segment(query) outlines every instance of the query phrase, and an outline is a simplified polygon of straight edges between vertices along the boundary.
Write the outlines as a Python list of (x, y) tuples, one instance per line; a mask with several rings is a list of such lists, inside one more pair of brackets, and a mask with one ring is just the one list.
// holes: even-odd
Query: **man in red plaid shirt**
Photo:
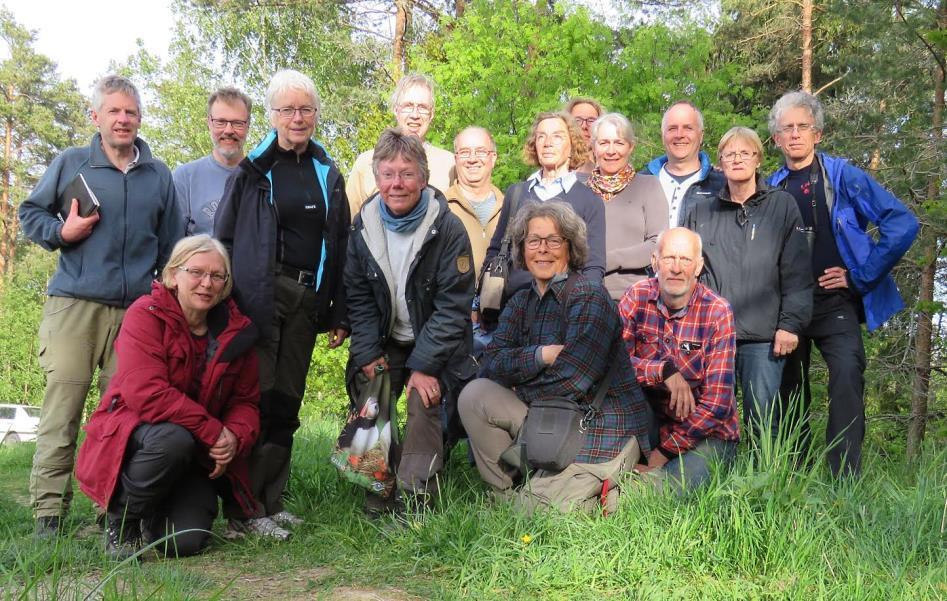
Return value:
[(733, 393), (735, 340), (732, 311), (728, 302), (697, 281), (703, 265), (701, 240), (698, 235), (684, 228), (673, 228), (660, 235), (650, 263), (658, 277), (640, 281), (630, 287), (620, 302), (619, 309), (623, 322), (623, 334), (639, 383), (654, 409), (656, 431), (652, 433), (652, 449), (640, 470), (662, 478), (672, 489), (681, 491), (697, 487), (709, 479), (709, 461), (732, 462), (739, 439), (738, 417)]

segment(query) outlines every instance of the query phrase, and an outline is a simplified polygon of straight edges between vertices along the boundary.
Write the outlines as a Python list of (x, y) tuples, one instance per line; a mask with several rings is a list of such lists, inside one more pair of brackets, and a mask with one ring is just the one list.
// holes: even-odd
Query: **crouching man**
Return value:
[(733, 315), (728, 302), (697, 281), (703, 265), (701, 238), (685, 228), (673, 228), (660, 234), (651, 262), (657, 277), (639, 281), (629, 288), (620, 302), (619, 309), (623, 322), (623, 335), (638, 381), (655, 412), (650, 452), (645, 466), (639, 466), (639, 471), (648, 472), (665, 481), (670, 490), (683, 491), (695, 488), (709, 479), (711, 461), (732, 462), (739, 439), (738, 417), (733, 392), (735, 345)]

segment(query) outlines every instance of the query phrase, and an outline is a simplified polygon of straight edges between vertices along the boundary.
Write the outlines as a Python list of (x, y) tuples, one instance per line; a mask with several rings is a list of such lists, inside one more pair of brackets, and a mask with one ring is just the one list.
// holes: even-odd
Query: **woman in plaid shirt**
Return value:
[[(565, 510), (571, 507), (594, 507), (605, 482), (614, 482), (622, 471), (630, 470), (648, 449), (648, 412), (621, 337), (622, 327), (614, 304), (601, 284), (577, 274), (571, 293), (565, 290), (569, 272), (578, 272), (585, 263), (588, 251), (585, 224), (570, 206), (557, 201), (523, 207), (513, 223), (514, 262), (533, 276), (532, 286), (516, 293), (503, 311), (493, 339), (484, 356), (489, 377), (472, 381), (459, 396), (459, 409), (481, 476), (498, 494), (514, 497), (528, 508), (546, 504)], [(612, 379), (599, 412), (588, 427), (583, 445), (572, 464), (560, 472), (537, 470), (518, 494), (512, 491), (520, 476), (518, 469), (500, 457), (514, 444), (532, 401), (555, 396), (589, 404), (599, 383), (613, 361), (621, 362)], [(563, 313), (562, 303), (566, 303), (567, 325), (564, 338), (562, 332)]]

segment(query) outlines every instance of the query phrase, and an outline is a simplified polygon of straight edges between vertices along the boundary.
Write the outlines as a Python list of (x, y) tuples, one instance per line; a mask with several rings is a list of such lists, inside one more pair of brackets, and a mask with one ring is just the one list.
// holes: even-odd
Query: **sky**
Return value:
[(61, 78), (75, 78), (81, 92), (89, 96), (94, 82), (107, 72), (111, 61), (123, 61), (136, 50), (136, 39), (140, 38), (148, 50), (160, 56), (166, 56), (173, 25), (170, 0), (78, 0), (0, 0), (1, 4), (13, 13), (16, 22), (38, 34), (34, 49), (56, 62)]

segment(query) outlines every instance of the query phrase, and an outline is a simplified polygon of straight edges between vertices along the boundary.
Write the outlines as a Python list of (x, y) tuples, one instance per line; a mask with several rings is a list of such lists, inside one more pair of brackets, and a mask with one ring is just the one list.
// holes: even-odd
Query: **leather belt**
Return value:
[(280, 264), (278, 267), (278, 272), (279, 274), (295, 280), (301, 286), (313, 287), (315, 283), (315, 272), (303, 270), (287, 265)]

